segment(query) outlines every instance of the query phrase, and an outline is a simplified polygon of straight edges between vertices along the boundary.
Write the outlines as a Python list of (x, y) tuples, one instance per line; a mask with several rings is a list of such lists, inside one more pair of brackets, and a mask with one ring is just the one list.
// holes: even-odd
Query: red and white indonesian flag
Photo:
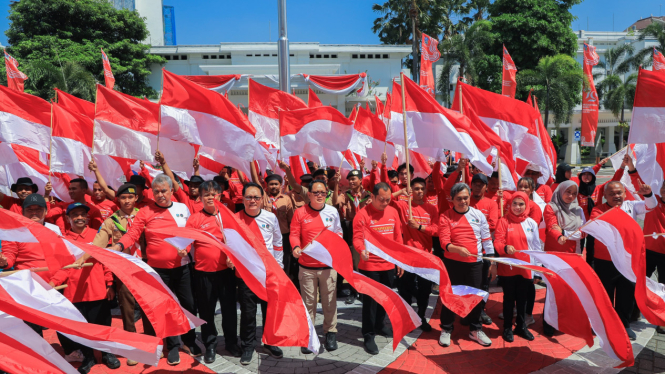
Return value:
[(248, 118), (256, 130), (256, 134), (255, 138), (259, 141), (278, 147), (279, 147), (279, 133), (280, 129), (279, 122), (279, 112), (306, 108), (308, 106), (298, 98), (286, 92), (262, 85), (249, 78), (248, 90), (249, 96)]
[(187, 79), (167, 71), (163, 70), (164, 84), (161, 100), (161, 120), (160, 137), (164, 137), (181, 142), (199, 145), (222, 151), (232, 157), (236, 157), (239, 163), (229, 160), (217, 160), (235, 167), (240, 168), (242, 164), (247, 165), (256, 158), (255, 154), (260, 146), (254, 138), (256, 131), (245, 115), (225, 97), (202, 87)]
[(6, 49), (3, 49), (5, 58), (5, 64), (7, 77), (8, 87), (10, 89), (21, 92), (24, 92), (24, 81), (28, 79), (28, 76), (21, 72), (18, 68), (19, 62), (7, 53)]
[(503, 61), (502, 84), (502, 95), (512, 98), (515, 98), (516, 86), (516, 74), (517, 70), (516, 66), (506, 48), (504, 44), (503, 49)]
[(147, 335), (127, 332), (117, 328), (88, 323), (75, 306), (59, 292), (51, 287), (35, 273), (24, 270), (4, 277), (0, 277), (0, 311), (34, 324), (55, 330), (76, 342), (94, 349), (118, 355), (146, 364), (157, 366), (162, 350), (161, 339)]
[(95, 104), (91, 102), (84, 100), (65, 92), (58, 89), (54, 87), (56, 102), (70, 111), (83, 115), (94, 121), (95, 109)]
[(653, 66), (652, 70), (655, 71), (664, 70), (665, 68), (665, 58), (662, 53), (655, 48), (657, 47), (653, 47)]
[[(300, 184), (300, 177), (306, 174), (310, 174), (310, 172), (307, 164), (308, 160), (301, 156), (292, 156), (283, 160), (290, 166), (292, 174), (294, 175), (295, 181), (298, 184)], [(281, 168), (277, 172), (283, 175)]]
[(361, 107), (358, 110), (358, 114), (354, 123), (354, 134), (349, 146), (349, 150), (370, 160), (381, 162), (381, 157), (385, 149), (388, 158), (387, 164), (392, 165), (395, 154), (395, 148), (393, 144), (386, 141), (387, 132), (385, 125), (382, 120), (368, 110)]
[[(408, 146), (421, 154), (430, 156), (442, 161), (443, 148), (464, 154), (473, 164), (486, 174), (492, 174), (492, 167), (487, 161), (486, 157), (476, 143), (484, 137), (475, 127), (468, 118), (457, 112), (444, 108), (414, 82), (408, 78), (404, 77), (404, 90), (406, 102), (407, 132), (413, 132), (413, 143)], [(402, 109), (401, 100), (401, 92), (392, 92), (393, 106), (391, 110), (394, 112)], [(391, 125), (396, 124), (393, 120)]]
[(489, 295), (486, 291), (467, 286), (451, 286), (447, 271), (440, 258), (426, 251), (398, 243), (366, 227), (364, 233), (365, 248), (371, 253), (407, 271), (418, 275), (440, 286), (440, 297), (443, 304), (457, 315), (464, 317), (480, 302), (487, 299)]
[(657, 72), (640, 69), (638, 74), (630, 130), (628, 138), (628, 144), (644, 144), (665, 143), (665, 96), (661, 94), (665, 89), (665, 75)]
[(281, 136), (281, 156), (285, 158), (300, 155), (313, 159), (324, 156), (325, 150), (336, 152), (341, 152), (348, 149), (353, 135), (353, 122), (348, 119), (334, 107), (317, 107), (288, 111), (280, 111), (279, 116)]
[(308, 101), (307, 103), (310, 108), (322, 106), (324, 105), (322, 103), (316, 94), (312, 89), (311, 87), (308, 87)]
[[(579, 312), (566, 312), (566, 308), (573, 306), (574, 296), (581, 302), (590, 325), (598, 338), (600, 346), (607, 355), (613, 359), (623, 361), (617, 367), (625, 367), (634, 365), (634, 359), (631, 343), (621, 321), (615, 311), (604, 288), (597, 275), (580, 255), (569, 253), (530, 251), (522, 251), (546, 267), (550, 271), (555, 273), (573, 289), (574, 295), (557, 296), (557, 289), (552, 290), (556, 298), (555, 306), (550, 301), (550, 288), (548, 287), (548, 296), (545, 307), (544, 315), (547, 322), (557, 329), (572, 335), (584, 338), (589, 345), (588, 329), (582, 320), (583, 314)], [(542, 272), (547, 277), (548, 273)], [(563, 326), (568, 326), (564, 331)]]
[(379, 119), (383, 120), (383, 115), (384, 109), (385, 111), (384, 105), (380, 98), (376, 95), (375, 96), (375, 113), (379, 118)]
[(224, 226), (223, 231), (226, 241), (226, 245), (210, 234), (196, 229), (181, 228), (176, 235), (168, 230), (153, 230), (167, 237), (165, 240), (178, 248), (184, 248), (195, 240), (216, 246), (230, 258), (236, 269), (238, 274), (252, 291), (261, 299), (268, 302), (264, 329), (262, 339), (265, 344), (280, 346), (295, 346), (306, 347), (315, 353), (319, 351), (320, 343), (312, 322), (299, 293), (273, 256), (266, 248), (263, 239), (255, 236), (247, 226), (235, 217), (233, 213), (221, 204), (218, 204), (218, 216)]
[[(634, 149), (636, 145), (630, 145), (620, 150), (610, 157), (610, 160), (615, 171), (616, 172), (621, 166), (623, 159), (626, 154), (629, 154), (635, 164), (637, 169), (636, 155)], [(627, 192), (627, 194), (632, 195), (632, 199), (642, 200), (641, 196), (637, 194), (635, 187), (632, 182), (630, 175), (627, 171), (627, 167), (624, 167), (625, 170), (620, 180), (624, 186)], [(660, 189), (654, 187), (654, 191), (658, 191)], [(644, 145), (643, 149), (648, 147), (650, 145)], [(656, 156), (655, 152), (652, 156)], [(654, 162), (653, 157), (651, 162)], [(656, 166), (654, 165), (648, 165), (651, 166)], [(640, 172), (640, 177), (642, 176)], [(659, 179), (662, 180), (662, 177)], [(649, 174), (648, 172), (645, 174)], [(650, 185), (652, 184), (646, 183)]]
[(92, 119), (84, 115), (71, 111), (56, 103), (52, 103), (52, 134), (51, 157), (51, 170), (55, 172), (68, 173), (76, 175), (84, 175), (88, 169), (87, 166), (91, 159), (91, 151), (93, 140), (94, 125)]
[[(430, 161), (434, 162), (439, 161), (443, 162), (442, 167), (445, 168), (444, 153), (442, 149), (439, 153), (437, 157), (431, 157), (427, 155), (424, 155), (413, 150), (409, 149), (409, 161), (415, 170), (411, 175), (415, 177), (426, 178), (434, 171), (430, 165)], [(396, 170), (398, 166), (406, 162), (406, 156), (402, 145), (397, 144), (395, 147), (397, 156), (392, 163), (387, 163), (388, 166)], [(445, 169), (443, 173), (445, 174)]]
[(427, 92), (433, 97), (435, 96), (435, 81), (432, 69), (432, 65), (438, 61), (440, 57), (440, 53), (438, 49), (439, 40), (431, 37), (422, 32), (420, 52), (421, 52), (421, 56), (419, 77), (420, 87)]
[(205, 88), (219, 93), (224, 94), (231, 90), (236, 83), (239, 82), (242, 76), (238, 74), (236, 75), (183, 75), (183, 77)]
[(635, 166), (643, 182), (651, 187), (653, 191), (660, 191), (665, 175), (665, 143), (659, 143), (655, 144), (634, 144), (634, 152), (636, 156), (636, 161)]
[(0, 360), (0, 370), (11, 373), (41, 373), (74, 374), (80, 373), (70, 364), (47, 342), (21, 320), (5, 313), (0, 312), (0, 350), (2, 353), (2, 360)]
[[(190, 171), (195, 152), (194, 147), (190, 144), (180, 140), (180, 136), (171, 139), (172, 134), (164, 130), (164, 124), (160, 134), (160, 105), (112, 90), (98, 84), (97, 89), (97, 97), (93, 151), (95, 155), (99, 154), (155, 163), (154, 154), (158, 149), (163, 153), (173, 171)], [(211, 92), (212, 95), (221, 96)], [(221, 138), (218, 133), (216, 137)]]
[(113, 74), (110, 62), (107, 56), (103, 50), (104, 49), (101, 50), (103, 63), (104, 76), (106, 88), (110, 89), (111, 91), (113, 88), (115, 83), (115, 79)]
[(366, 96), (368, 92), (368, 79), (367, 74), (363, 72), (364, 73), (339, 76), (321, 76), (302, 74), (303, 78), (317, 89), (327, 94), (340, 95), (345, 95), (355, 89), (357, 96)]
[(48, 102), (36, 96), (16, 91), (8, 88), (4, 86), (0, 86), (0, 141), (25, 146), (43, 152), (50, 153), (50, 132), (51, 134), (50, 122), (51, 108)]
[[(520, 166), (520, 159), (524, 168), (529, 163), (533, 163), (539, 167), (543, 175), (538, 182), (544, 185), (550, 177), (554, 177), (554, 166), (543, 144), (548, 134), (542, 134), (541, 128), (538, 124), (540, 115), (527, 103), (474, 87), (458, 81), (462, 88), (462, 104), (464, 113), (471, 109), (475, 110), (478, 117), (500, 136), (502, 140), (510, 143), (517, 161), (517, 172), (521, 173)], [(453, 102), (453, 110), (460, 110), (460, 101), (458, 96)]]
[(138, 303), (153, 327), (157, 337), (161, 338), (181, 335), (205, 323), (206, 322), (194, 316), (182, 307), (175, 296), (157, 273), (141, 259), (131, 255), (79, 242), (61, 239), (72, 252), (85, 252), (89, 254), (105, 266), (126, 285)]
[(320, 262), (336, 270), (358, 292), (368, 295), (384, 308), (390, 320), (393, 330), (393, 351), (405, 335), (421, 325), (421, 319), (412, 308), (392, 289), (353, 270), (351, 251), (345, 241), (338, 235), (325, 228), (310, 244), (305, 247), (303, 252)]
[(536, 116), (539, 120), (538, 125), (538, 133), (540, 136), (541, 144), (547, 158), (548, 165), (552, 165), (553, 170), (557, 163), (558, 158), (556, 149), (552, 141), (551, 137), (547, 135), (548, 133), (541, 113), (539, 107), (537, 97), (534, 96), (533, 104), (534, 110)]
[(581, 230), (593, 236), (598, 240), (605, 244), (616, 268), (626, 279), (636, 283), (635, 294), (635, 299), (639, 309), (649, 323), (659, 326), (665, 325), (665, 285), (659, 283), (646, 276), (646, 251), (644, 234), (639, 224), (621, 209), (616, 208), (589, 222)]
[(593, 66), (597, 65), (599, 61), (599, 57), (596, 51), (596, 47), (583, 43), (583, 70), (584, 76), (582, 98), (581, 146), (595, 146), (595, 141), (598, 123), (599, 100), (593, 79)]

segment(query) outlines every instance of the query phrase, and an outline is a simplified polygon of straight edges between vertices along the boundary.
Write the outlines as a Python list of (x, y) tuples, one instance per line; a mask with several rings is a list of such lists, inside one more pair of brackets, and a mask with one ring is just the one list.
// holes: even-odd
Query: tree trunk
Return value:
[[(545, 128), (547, 128), (549, 119), (549, 94), (550, 88), (548, 83), (546, 92), (545, 109), (545, 115), (544, 124)], [(569, 139), (569, 143), (571, 141), (573, 141)]]

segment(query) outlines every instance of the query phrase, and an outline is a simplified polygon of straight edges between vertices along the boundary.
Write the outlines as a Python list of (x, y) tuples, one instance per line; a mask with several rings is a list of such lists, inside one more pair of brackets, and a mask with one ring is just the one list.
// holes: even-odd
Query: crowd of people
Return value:
[[(344, 238), (351, 250), (354, 270), (397, 291), (410, 304), (415, 303), (423, 332), (433, 330), (425, 316), (430, 294), (438, 292), (438, 286), (369, 252), (364, 245), (364, 229), (375, 230), (390, 239), (441, 257), (452, 284), (487, 290), (496, 277), (503, 290), (503, 340), (513, 342), (516, 336), (529, 341), (535, 339), (528, 327), (534, 323), (535, 284), (541, 282), (537, 274), (482, 259), (491, 256), (522, 258), (519, 251), (532, 250), (576, 253), (584, 255), (603, 283), (631, 340), (637, 338), (629, 325), (636, 318), (634, 284), (618, 272), (603, 244), (580, 231), (585, 222), (616, 206), (635, 219), (644, 219), (644, 233), (665, 232), (664, 186), (657, 196), (642, 182), (630, 157), (624, 158), (623, 164), (608, 183), (596, 185), (596, 175), (606, 160), (573, 176), (571, 166), (561, 163), (549, 184), (539, 184), (542, 174), (538, 166), (530, 164), (517, 184), (517, 191), (501, 191), (498, 172), (487, 176), (463, 159), (443, 172), (440, 162), (432, 163), (432, 173), (426, 178), (414, 177), (412, 165), (403, 164), (393, 171), (386, 166), (387, 158), (341, 175), (339, 170), (308, 163), (310, 173), (296, 179), (289, 165), (280, 161), (281, 172), (260, 174), (252, 164), (250, 176), (228, 166), (210, 181), (199, 176), (197, 159), (193, 161), (194, 174), (184, 181), (172, 172), (162, 153), (154, 155), (162, 172), (149, 181), (149, 174), (134, 175), (115, 190), (102, 178), (93, 160), (88, 167), (97, 177), (91, 186), (82, 177), (69, 182), (70, 203), (60, 202), (50, 196), (51, 188), (47, 183), (43, 197), (30, 178), (20, 178), (10, 187), (16, 197), (0, 193), (0, 206), (43, 225), (70, 240), (108, 248), (140, 258), (153, 268), (186, 310), (207, 322), (200, 327), (203, 350), (197, 345), (194, 329), (181, 336), (166, 338), (164, 357), (169, 365), (179, 365), (181, 351), (210, 363), (215, 362), (218, 332), (214, 321), (216, 305), (220, 305), (226, 354), (240, 358), (241, 364), (250, 364), (255, 350), (258, 304), (265, 324), (267, 302), (258, 298), (237, 273), (231, 260), (217, 248), (197, 241), (185, 249), (176, 249), (149, 229), (174, 229), (186, 227), (202, 230), (225, 242), (220, 209), (229, 208), (264, 244), (300, 292), (313, 322), (320, 302), (323, 314), (324, 349), (337, 350), (337, 298), (348, 304), (362, 303), (362, 332), (365, 351), (375, 356), (379, 351), (374, 336), (393, 336), (391, 326), (385, 323), (386, 312), (374, 299), (357, 294), (335, 271), (302, 251), (325, 228)], [(103, 265), (87, 254), (77, 260), (78, 268), (37, 273), (52, 286), (68, 284), (63, 293), (90, 323), (111, 326), (111, 304), (118, 303), (124, 330), (134, 332), (141, 312), (130, 290)], [(2, 241), (0, 249), (0, 268), (18, 270), (45, 267), (47, 262), (38, 243)], [(493, 323), (481, 301), (460, 323), (469, 328), (469, 338), (485, 347), (492, 344), (482, 327)], [(67, 361), (81, 361), (80, 373), (88, 373), (96, 363), (93, 350), (58, 334)], [(657, 268), (661, 283), (665, 274), (665, 239), (646, 237), (648, 276)], [(449, 347), (456, 314), (442, 306), (439, 345)], [(633, 187), (642, 198), (629, 200), (621, 178), (627, 168)], [(102, 353), (102, 363), (113, 370), (122, 365), (112, 353)], [(274, 358), (284, 357), (280, 347), (264, 345), (265, 351)], [(143, 314), (143, 332), (154, 336), (156, 332)], [(544, 335), (553, 336), (556, 330), (543, 319)], [(238, 327), (236, 303), (240, 304), (240, 322)], [(30, 324), (41, 335), (42, 327)], [(301, 348), (302, 354), (313, 354), (306, 348)], [(127, 365), (136, 365), (137, 361), (127, 360)]]

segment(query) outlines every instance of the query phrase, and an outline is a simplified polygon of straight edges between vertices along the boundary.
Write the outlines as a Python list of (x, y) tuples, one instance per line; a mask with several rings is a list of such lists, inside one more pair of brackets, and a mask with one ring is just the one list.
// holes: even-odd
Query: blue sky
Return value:
[[(163, 0), (165, 5), (174, 5), (178, 44), (215, 44), (221, 42), (252, 42), (275, 41), (277, 37), (277, 0), (220, 1), (216, 0)], [(334, 1), (300, 0), (287, 0), (288, 30), (290, 41), (350, 44), (379, 44), (378, 38), (371, 30), (372, 22), (377, 16), (370, 8), (375, 1), (369, 0), (338, 0)], [(652, 15), (659, 16), (665, 0), (587, 0), (573, 8), (573, 14), (579, 18), (571, 24), (574, 30), (581, 29), (597, 31), (621, 31), (640, 18)], [(7, 42), (3, 32), (9, 27), (6, 15), (9, 9), (9, 0), (0, 0), (0, 32), (0, 42), (5, 46)]]

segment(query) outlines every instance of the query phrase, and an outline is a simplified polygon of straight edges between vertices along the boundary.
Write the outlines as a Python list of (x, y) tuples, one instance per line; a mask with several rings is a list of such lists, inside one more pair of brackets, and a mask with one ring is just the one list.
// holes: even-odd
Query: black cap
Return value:
[(24, 200), (22, 206), (24, 210), (28, 207), (35, 205), (43, 207), (43, 208), (47, 208), (46, 202), (43, 196), (35, 193), (31, 194)]
[(17, 188), (19, 185), (23, 185), (28, 186), (32, 188), (33, 193), (36, 193), (38, 190), (38, 185), (34, 184), (30, 177), (20, 177), (22, 178), (18, 178), (17, 182), (11, 185), (11, 188), (10, 188), (12, 192), (16, 192)]
[(116, 195), (119, 196), (123, 194), (132, 194), (136, 195), (137, 193), (136, 186), (133, 184), (128, 183), (121, 185), (118, 189)]
[(132, 175), (127, 183), (133, 184), (137, 187), (149, 188), (149, 187), (146, 182), (145, 178), (139, 175)]
[(73, 210), (79, 208), (84, 208), (86, 211), (86, 213), (90, 211), (90, 207), (85, 204), (81, 203), (72, 203), (67, 207), (66, 214), (67, 216)]
[(300, 177), (301, 184), (302, 183), (308, 183), (312, 181), (313, 180), (313, 176), (310, 174), (305, 174)]
[(476, 181), (484, 183), (486, 185), (488, 184), (488, 180), (486, 175), (480, 173), (476, 173), (478, 174), (473, 175), (471, 182), (471, 183), (478, 182)]
[(498, 171), (494, 171), (491, 176), (490, 178), (498, 178), (499, 176), (499, 175)]
[(312, 173), (312, 178), (315, 178), (321, 175), (323, 175), (327, 176), (326, 170), (322, 169), (318, 169)]
[(361, 174), (360, 170), (354, 169), (349, 172), (346, 177), (347, 180), (351, 178), (352, 177), (357, 177), (361, 179), (362, 179), (362, 172)]
[(204, 181), (205, 180), (201, 177), (197, 175), (195, 175), (191, 177), (189, 181), (184, 181), (185, 184), (188, 185), (191, 183), (203, 183)]
[(275, 180), (279, 182), (280, 184), (283, 183), (283, 178), (279, 175), (274, 173), (269, 175), (265, 178), (265, 182), (268, 183), (271, 181)]

